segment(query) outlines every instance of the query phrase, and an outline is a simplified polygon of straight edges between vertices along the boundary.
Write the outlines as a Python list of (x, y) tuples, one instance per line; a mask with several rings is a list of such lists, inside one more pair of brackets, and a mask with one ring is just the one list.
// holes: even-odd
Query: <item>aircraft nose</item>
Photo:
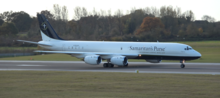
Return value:
[(197, 50), (195, 54), (195, 55), (200, 58), (202, 56)]

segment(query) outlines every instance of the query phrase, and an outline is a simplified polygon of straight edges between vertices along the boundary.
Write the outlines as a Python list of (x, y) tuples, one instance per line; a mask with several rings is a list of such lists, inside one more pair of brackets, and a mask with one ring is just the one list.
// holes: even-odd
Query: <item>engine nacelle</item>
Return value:
[(97, 65), (101, 63), (102, 61), (101, 57), (98, 55), (88, 55), (90, 56), (85, 56), (84, 58), (84, 62), (88, 64), (95, 65)]
[(119, 66), (124, 66), (128, 64), (127, 58), (124, 56), (115, 56), (110, 59), (111, 63)]
[(153, 63), (159, 63), (163, 60), (153, 59), (144, 59), (148, 62)]

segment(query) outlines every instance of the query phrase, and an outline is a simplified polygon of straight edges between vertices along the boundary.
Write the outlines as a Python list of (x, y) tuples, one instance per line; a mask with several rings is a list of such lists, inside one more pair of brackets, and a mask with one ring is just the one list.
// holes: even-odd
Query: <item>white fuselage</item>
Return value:
[(200, 56), (202, 55), (198, 52), (192, 49), (188, 50), (186, 50), (187, 46), (191, 48), (190, 46), (184, 44), (172, 43), (151, 42), (117, 42), (99, 41), (42, 41), (39, 43), (47, 43), (52, 45), (51, 47), (45, 46), (47, 47), (43, 46), (42, 47), (52, 50), (57, 51), (66, 51), (79, 52), (83, 52), (91, 54), (104, 53), (110, 53), (114, 55), (108, 57), (104, 57), (104, 59), (110, 59), (112, 56), (117, 55), (121, 55), (138, 54), (136, 55), (132, 55), (127, 57), (130, 58), (135, 58), (139, 56), (156, 56), (183, 57), (193, 57)]

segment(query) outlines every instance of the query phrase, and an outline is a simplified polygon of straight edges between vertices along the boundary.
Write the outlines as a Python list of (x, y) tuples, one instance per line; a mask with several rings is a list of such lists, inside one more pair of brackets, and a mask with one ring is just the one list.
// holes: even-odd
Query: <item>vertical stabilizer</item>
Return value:
[(41, 36), (43, 41), (49, 41), (53, 40), (53, 39), (44, 34), (40, 29)]
[(52, 39), (63, 40), (63, 39), (59, 37), (49, 22), (43, 14), (37, 14), (37, 17), (39, 22), (40, 32), (42, 33), (44, 33), (40, 35), (42, 35), (42, 40), (45, 40), (46, 37), (43, 37), (43, 34), (47, 35), (46, 36)]

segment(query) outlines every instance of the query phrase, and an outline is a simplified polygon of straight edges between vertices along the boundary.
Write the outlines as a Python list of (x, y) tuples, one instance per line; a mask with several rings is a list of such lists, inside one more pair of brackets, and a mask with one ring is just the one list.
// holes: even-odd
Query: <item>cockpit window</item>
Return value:
[(192, 48), (188, 46), (184, 49), (187, 50), (192, 50)]

